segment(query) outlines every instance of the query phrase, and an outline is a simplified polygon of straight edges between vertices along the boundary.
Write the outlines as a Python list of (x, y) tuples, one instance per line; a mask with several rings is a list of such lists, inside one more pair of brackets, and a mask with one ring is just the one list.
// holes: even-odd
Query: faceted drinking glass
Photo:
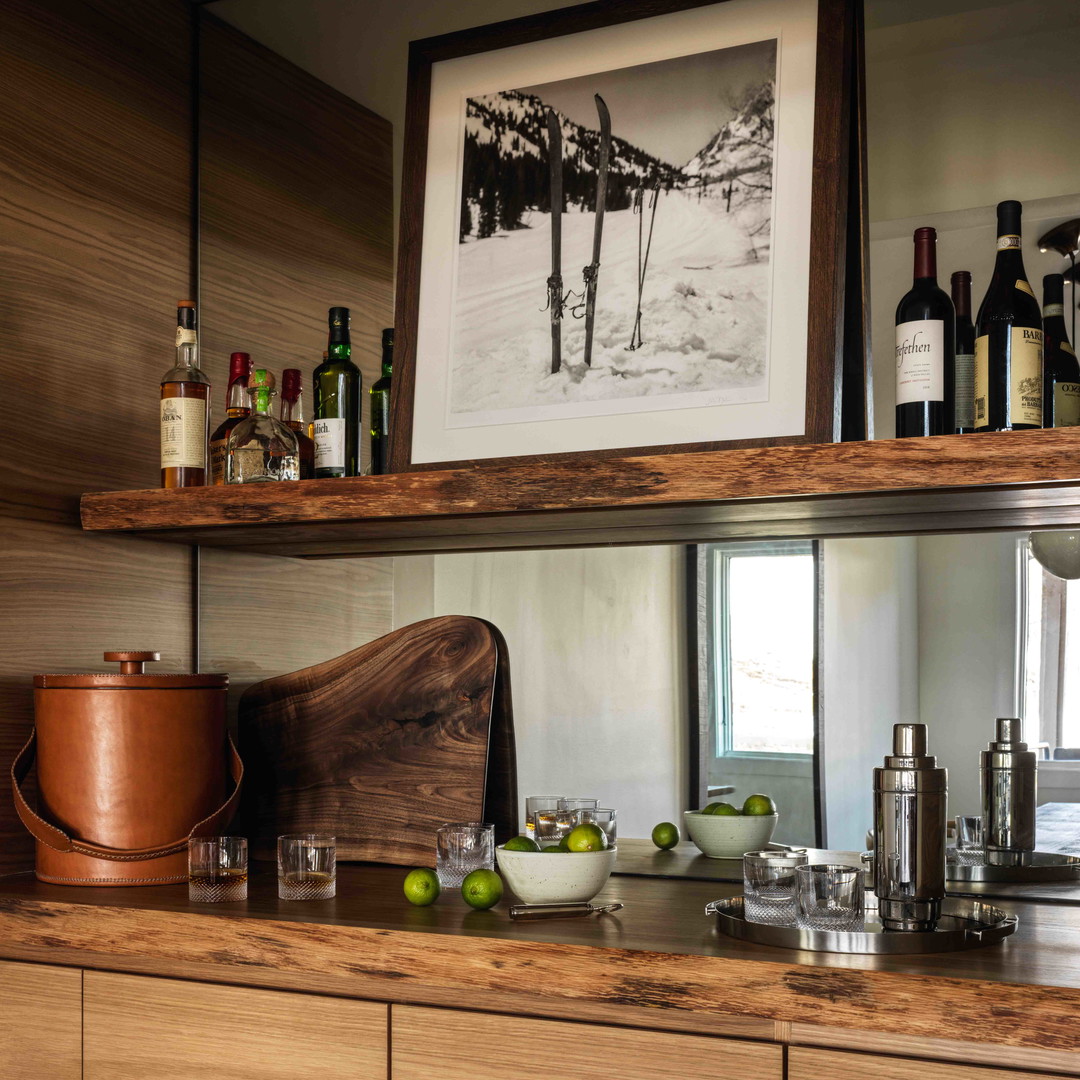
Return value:
[(796, 887), (795, 870), (808, 864), (808, 857), (805, 851), (764, 850), (746, 853), (743, 857), (744, 899), (744, 914), (747, 921), (774, 925), (795, 926), (796, 914), (795, 891)]
[(189, 900), (196, 902), (221, 902), (246, 900), (248, 893), (248, 849), (246, 837), (199, 837), (189, 840)]
[(312, 834), (279, 835), (277, 845), (278, 877), (278, 897), (285, 900), (324, 900), (336, 897), (336, 839), (332, 836)]
[(564, 798), (563, 796), (533, 796), (525, 798), (525, 821), (526, 835), (535, 840), (535, 815), (537, 811), (555, 811), (563, 809), (560, 805)]
[(865, 927), (864, 875), (863, 870), (840, 864), (810, 864), (795, 868), (796, 886), (796, 906), (795, 921), (798, 928), (818, 931), (849, 932), (862, 932)]
[(548, 810), (539, 810), (534, 813), (534, 833), (533, 838), (541, 848), (557, 846), (563, 838), (567, 836), (576, 823), (576, 812), (570, 811)]
[(617, 832), (616, 825), (616, 810), (609, 808), (582, 808), (573, 811), (575, 825), (586, 823), (597, 824), (604, 832), (609, 846), (615, 845)]
[(477, 869), (494, 869), (494, 826), (487, 823), (470, 822), (443, 824), (437, 831), (436, 870), (441, 888), (458, 888), (468, 874)]
[(958, 815), (956, 819), (956, 854), (957, 862), (962, 865), (980, 865), (985, 863), (985, 853), (983, 833), (983, 821), (981, 815)]

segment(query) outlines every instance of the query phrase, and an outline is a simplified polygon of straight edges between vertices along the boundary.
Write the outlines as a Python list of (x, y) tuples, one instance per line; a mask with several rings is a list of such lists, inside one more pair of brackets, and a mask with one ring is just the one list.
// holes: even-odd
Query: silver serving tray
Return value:
[(972, 857), (964, 852), (962, 857), (953, 849), (948, 849), (946, 861), (946, 881), (1010, 883), (1020, 884), (1075, 881), (1080, 879), (1080, 857), (1056, 853), (1034, 852), (1028, 865), (1020, 866), (992, 866), (981, 863), (970, 863), (966, 860)]
[(710, 902), (706, 908), (706, 915), (717, 915), (719, 929), (729, 936), (762, 944), (790, 949), (855, 954), (916, 954), (965, 950), (997, 943), (1017, 930), (1018, 918), (997, 907), (974, 900), (948, 897), (943, 901), (941, 918), (935, 931), (919, 932), (885, 931), (878, 919), (877, 898), (867, 890), (865, 932), (841, 932), (805, 930), (792, 926), (777, 926), (747, 921), (744, 916), (742, 896)]

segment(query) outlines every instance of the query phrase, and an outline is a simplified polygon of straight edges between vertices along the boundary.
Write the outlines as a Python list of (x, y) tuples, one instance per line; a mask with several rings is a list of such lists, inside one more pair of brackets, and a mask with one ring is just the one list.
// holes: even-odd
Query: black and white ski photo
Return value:
[(456, 425), (640, 411), (668, 407), (672, 395), (696, 395), (682, 404), (733, 404), (768, 400), (768, 354), (777, 41), (763, 41), (540, 85), (469, 97), (466, 102), (450, 365), (449, 423)]

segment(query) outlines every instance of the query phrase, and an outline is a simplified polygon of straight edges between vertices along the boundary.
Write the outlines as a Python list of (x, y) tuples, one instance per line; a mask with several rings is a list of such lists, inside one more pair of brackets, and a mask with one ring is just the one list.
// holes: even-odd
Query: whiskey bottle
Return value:
[(249, 354), (245, 352), (233, 352), (230, 356), (230, 364), (226, 411), (226, 417), (210, 436), (210, 455), (212, 482), (215, 485), (223, 485), (225, 481), (225, 465), (228, 434), (239, 422), (250, 414), (248, 391), (248, 382), (252, 369), (252, 362)]
[(205, 486), (209, 481), (208, 456), (208, 442), (211, 382), (199, 366), (195, 303), (186, 300), (178, 303), (176, 344), (177, 356), (175, 365), (161, 378), (160, 421), (160, 451), (161, 487), (166, 488)]
[(328, 358), (314, 371), (314, 429), (316, 478), (352, 477), (360, 475), (360, 411), (361, 373), (351, 359), (350, 316), (348, 307), (329, 308)]
[(304, 422), (302, 401), (303, 379), (301, 369), (283, 369), (282, 376), (281, 398), (279, 409), (279, 420), (294, 431), (298, 442), (299, 456), (299, 478), (302, 480), (314, 478), (315, 445), (307, 433), (307, 426)]
[(371, 440), (370, 471), (373, 476), (389, 472), (390, 395), (391, 391), (394, 332), (393, 328), (387, 328), (382, 331), (382, 365), (381, 376), (370, 388), (371, 410), (370, 436)]
[(299, 479), (299, 451), (296, 432), (271, 415), (271, 404), (275, 391), (274, 376), (265, 369), (259, 368), (254, 370), (249, 381), (250, 415), (239, 422), (228, 435), (226, 463), (226, 484), (238, 484)]

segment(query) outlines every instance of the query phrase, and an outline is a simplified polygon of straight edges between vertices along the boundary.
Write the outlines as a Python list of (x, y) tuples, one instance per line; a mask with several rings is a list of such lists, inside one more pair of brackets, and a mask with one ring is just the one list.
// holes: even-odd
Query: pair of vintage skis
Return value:
[[(561, 369), (561, 326), (567, 295), (563, 291), (561, 243), (563, 200), (562, 153), (561, 123), (554, 110), (548, 109), (547, 116), (550, 177), (552, 265), (547, 283), (551, 324), (552, 374)], [(610, 162), (611, 138), (611, 121), (609, 111), (602, 97), (597, 93), (594, 97), (600, 123), (600, 139), (594, 221), (592, 260), (583, 270), (585, 318), (584, 364), (591, 365), (597, 284)]]

